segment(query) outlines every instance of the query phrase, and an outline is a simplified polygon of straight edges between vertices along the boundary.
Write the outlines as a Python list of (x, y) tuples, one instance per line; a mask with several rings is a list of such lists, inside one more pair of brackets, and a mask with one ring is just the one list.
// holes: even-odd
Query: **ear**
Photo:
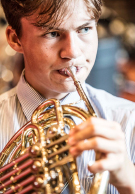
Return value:
[(23, 53), (23, 49), (22, 48), (21, 43), (14, 29), (13, 30), (11, 26), (8, 26), (6, 29), (6, 34), (7, 40), (10, 46), (16, 51), (20, 53)]

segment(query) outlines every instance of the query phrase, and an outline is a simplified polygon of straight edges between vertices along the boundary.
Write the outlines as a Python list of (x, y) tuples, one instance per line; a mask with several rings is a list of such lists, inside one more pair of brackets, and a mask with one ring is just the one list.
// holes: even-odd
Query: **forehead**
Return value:
[[(94, 15), (92, 11), (92, 8), (88, 11), (85, 0), (67, 0), (62, 2), (65, 2), (61, 4), (62, 5), (58, 7), (60, 8), (54, 7), (56, 6), (54, 4), (51, 8), (46, 6), (41, 7), (32, 15), (26, 18), (30, 21), (31, 25), (32, 24), (38, 27), (51, 27), (58, 26), (63, 23), (70, 19), (73, 14), (76, 15), (77, 18), (84, 15), (85, 16), (87, 15), (90, 19), (94, 19)], [(88, 1), (89, 3), (90, 5), (90, 1)], [(50, 6), (49, 4), (48, 6)], [(51, 9), (52, 7), (52, 11)], [(58, 8), (56, 9), (54, 8)]]

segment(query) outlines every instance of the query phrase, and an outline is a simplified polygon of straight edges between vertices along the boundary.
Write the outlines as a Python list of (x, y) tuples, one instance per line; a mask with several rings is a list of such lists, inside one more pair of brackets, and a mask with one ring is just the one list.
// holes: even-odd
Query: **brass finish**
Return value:
[[(88, 194), (105, 194), (106, 192), (109, 180), (109, 173), (108, 171), (104, 171), (106, 172), (98, 173), (95, 175), (94, 174), (94, 179), (90, 188), (90, 192), (89, 190)], [(72, 78), (73, 80), (79, 95), (80, 95), (80, 98), (84, 101), (90, 115), (94, 117), (97, 117), (97, 115), (92, 106), (83, 89), (80, 82), (78, 81), (77, 80), (75, 76), (76, 68), (74, 67), (69, 67), (71, 68), (67, 68), (67, 74), (69, 74)], [(96, 152), (96, 160), (99, 160), (101, 158), (101, 154), (100, 152)]]
[[(74, 121), (70, 118), (73, 116), (77, 117), (84, 121), (91, 116), (97, 116), (93, 109), (79, 82), (76, 79), (70, 68), (68, 72), (70, 71), (70, 75), (73, 79), (78, 92), (81, 98), (85, 103), (88, 111), (69, 105), (65, 105), (61, 106), (59, 101), (55, 99), (51, 99), (47, 100), (38, 107), (34, 112), (31, 118), (31, 121), (29, 122), (18, 131), (8, 143), (3, 150), (0, 155), (0, 168), (1, 166), (0, 180), (4, 175), (5, 171), (2, 171), (6, 163), (13, 163), (13, 172), (16, 171), (16, 174), (13, 174), (10, 179), (13, 185), (10, 185), (11, 190), (18, 193), (24, 189), (21, 183), (16, 179), (25, 172), (25, 169), (30, 170), (31, 168), (32, 177), (35, 177), (31, 184), (34, 189), (37, 193), (56, 194), (60, 194), (66, 182), (68, 182), (69, 186), (70, 194), (82, 194), (83, 192), (81, 188), (78, 176), (76, 161), (68, 151), (70, 147), (67, 143), (68, 137), (64, 130), (65, 126), (72, 129), (75, 125)], [(92, 188), (89, 193), (92, 194), (104, 194), (105, 190), (101, 192), (99, 185), (103, 182), (102, 180), (103, 174), (95, 175), (94, 182)], [(33, 162), (30, 168), (20, 166), (24, 163), (30, 161), (24, 157), (28, 155), (31, 158)], [(4, 182), (1, 181), (0, 186), (3, 185), (4, 188), (0, 192), (4, 190), (5, 191), (10, 188), (5, 186)], [(18, 159), (23, 158), (20, 164), (16, 162)], [(20, 191), (18, 188), (18, 184), (21, 189)], [(36, 170), (39, 173), (35, 174)], [(30, 181), (29, 175), (27, 175)], [(106, 182), (107, 184), (108, 178)]]

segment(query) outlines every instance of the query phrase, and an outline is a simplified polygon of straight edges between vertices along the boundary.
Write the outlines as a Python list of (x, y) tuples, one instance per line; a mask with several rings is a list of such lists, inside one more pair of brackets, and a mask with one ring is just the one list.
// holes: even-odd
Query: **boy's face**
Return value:
[(66, 16), (61, 24), (50, 31), (46, 33), (46, 28), (41, 29), (31, 24), (31, 20), (24, 18), (21, 20), (22, 26), (22, 36), (20, 41), (22, 48), (22, 53), (24, 54), (25, 64), (25, 76), (27, 81), (40, 93), (47, 98), (55, 98), (59, 99), (63, 98), (66, 94), (75, 90), (75, 87), (71, 78), (64, 74), (64, 68), (71, 66), (75, 66), (77, 71), (76, 74), (77, 79), (83, 83), (86, 79), (94, 64), (97, 51), (98, 42), (97, 37), (96, 23), (91, 18), (90, 14), (87, 13), (87, 9), (83, 1), (84, 0), (79, 0), (76, 4), (73, 12)]

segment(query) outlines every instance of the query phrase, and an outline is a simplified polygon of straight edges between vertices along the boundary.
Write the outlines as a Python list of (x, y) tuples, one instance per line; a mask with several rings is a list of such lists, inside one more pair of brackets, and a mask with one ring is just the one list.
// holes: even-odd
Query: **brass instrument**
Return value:
[[(84, 121), (91, 116), (96, 116), (96, 115), (92, 107), (81, 86), (80, 82), (77, 81), (74, 74), (74, 68), (69, 68), (65, 70), (69, 76), (71, 76), (73, 79), (78, 92), (81, 98), (85, 103), (88, 111), (84, 111), (83, 109), (68, 105), (63, 105), (61, 106), (59, 101), (55, 99), (51, 99), (47, 100), (38, 107), (34, 112), (31, 118), (31, 121), (21, 128), (11, 139), (0, 154), (0, 193), (10, 194), (15, 193), (24, 194), (22, 193), (45, 194), (59, 194), (65, 189), (65, 185), (69, 185), (69, 194), (83, 194), (79, 181), (77, 169), (76, 160), (68, 153), (69, 147), (67, 143), (68, 136), (63, 129), (66, 127), (71, 128), (75, 126), (74, 121), (69, 117), (73, 116), (77, 117)], [(109, 177), (109, 172), (103, 172), (95, 175), (89, 194), (104, 194), (108, 183)], [(98, 152), (96, 156), (99, 156)]]

